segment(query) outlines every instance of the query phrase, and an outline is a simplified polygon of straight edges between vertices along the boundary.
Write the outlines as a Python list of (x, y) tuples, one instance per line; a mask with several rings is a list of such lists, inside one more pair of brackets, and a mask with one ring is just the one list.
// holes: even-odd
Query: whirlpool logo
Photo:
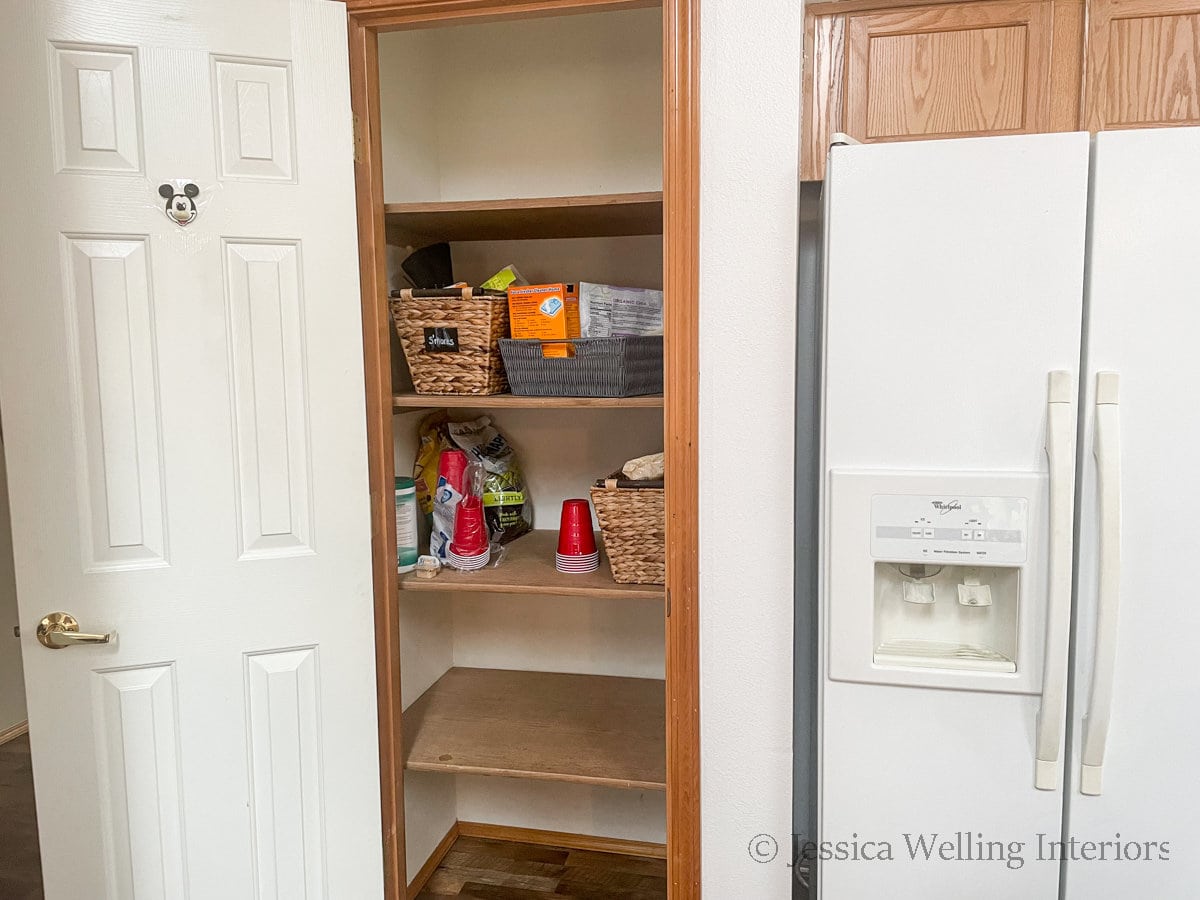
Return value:
[(945, 515), (955, 511), (961, 510), (962, 506), (960, 502), (956, 500), (934, 500), (932, 503), (933, 508), (937, 510), (941, 515)]

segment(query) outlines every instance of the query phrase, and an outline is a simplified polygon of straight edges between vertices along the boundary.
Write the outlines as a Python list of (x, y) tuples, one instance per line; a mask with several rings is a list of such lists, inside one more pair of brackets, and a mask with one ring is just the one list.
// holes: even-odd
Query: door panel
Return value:
[(157, 387), (157, 346), (150, 289), (149, 249), (147, 239), (75, 234), (61, 238), (67, 278), (65, 287), (69, 332), (65, 355), (72, 377), (72, 404), (76, 412), (74, 439), (77, 447), (76, 477), (82, 486), (80, 516), (87, 571), (147, 568), (166, 564), (165, 501), (161, 453), (162, 429), (160, 398)]
[(845, 130), (858, 140), (867, 141), (1049, 131), (1052, 4), (1030, 2), (967, 4), (853, 15), (848, 18), (848, 57)]
[(1088, 59), (1084, 95), (1086, 125), (1092, 131), (1159, 126), (1200, 125), (1200, 4), (1193, 0), (1094, 0), (1089, 5)]
[[(1192, 774), (1200, 741), (1200, 722), (1194, 713), (1200, 693), (1200, 678), (1189, 663), (1200, 618), (1186, 563), (1194, 556), (1193, 511), (1200, 492), (1200, 470), (1196, 465), (1197, 428), (1193, 398), (1200, 395), (1200, 369), (1193, 346), (1200, 329), (1200, 271), (1195, 258), (1195, 235), (1200, 232), (1200, 128), (1105, 133), (1096, 137), (1086, 387), (1075, 644), (1076, 670), (1073, 693), (1074, 745), (1066, 833), (1079, 841), (1110, 842), (1107, 860), (1086, 859), (1080, 851), (1066, 868), (1066, 896), (1072, 900), (1139, 895), (1175, 900), (1195, 897), (1200, 861), (1194, 852), (1200, 785)], [(1118, 373), (1121, 523), (1119, 592), (1111, 714), (1098, 797), (1082, 794), (1080, 764), (1097, 659), (1098, 519), (1095, 448), (1096, 374)], [(1118, 835), (1151, 861), (1112, 861), (1112, 843)]]
[[(917, 900), (1056, 896), (1059, 866), (1036, 859), (1037, 833), (1058, 834), (1063, 791), (1034, 789), (1039, 692), (1000, 693), (984, 675), (962, 689), (836, 681), (830, 658), (860, 649), (832, 645), (836, 619), (853, 606), (876, 603), (868, 591), (846, 589), (845, 568), (833, 573), (831, 526), (830, 470), (918, 470), (929, 477), (944, 471), (1046, 473), (1047, 374), (1056, 370), (1077, 371), (1079, 357), (1088, 161), (1087, 135), (1061, 134), (834, 148), (828, 184), (823, 420), (822, 656), (820, 821), (822, 842), (890, 842), (893, 861), (848, 857), (821, 861), (820, 887), (826, 900), (877, 897)], [(1018, 620), (1034, 622), (1036, 655), (1044, 646), (1048, 577), (1028, 586)], [(957, 844), (948, 858), (913, 856), (908, 843), (920, 838)], [(1003, 857), (980, 862), (979, 843), (1001, 842)], [(1018, 674), (1041, 670), (1040, 659), (1018, 656)], [(1045, 536), (1048, 522), (1036, 521), (1030, 533)], [(1066, 637), (1051, 652), (1067, 655)], [(888, 680), (887, 667), (876, 667), (879, 682)]]
[[(0, 226), (0, 373), (24, 659), (47, 900), (140, 898), (377, 897), (382, 895), (369, 517), (360, 308), (344, 5), (322, 0), (235, 2), (27, 0), (0, 36), (0, 76), (24, 89), (4, 94), (0, 154), (10, 174)], [(75, 615), (84, 631), (115, 633), (112, 643), (50, 651), (35, 640), (39, 619), (58, 609)], [(166, 214), (173, 202), (197, 204), (186, 226)]]
[(832, 133), (843, 132), (862, 142), (1067, 131), (1079, 128), (1084, 24), (1084, 0), (994, 0), (917, 6), (880, 2), (874, 10), (864, 10), (865, 3), (847, 4), (856, 8), (843, 12), (837, 2), (814, 3), (805, 22), (804, 135), (800, 176), (806, 180), (822, 180)]
[(94, 672), (92, 696), (97, 715), (95, 750), (101, 782), (108, 786), (102, 801), (100, 826), (106, 842), (105, 853), (111, 862), (108, 873), (109, 897), (186, 897), (187, 878), (184, 842), (183, 780), (180, 769), (178, 714), (174, 664), (161, 664)]
[(97, 173), (114, 172), (140, 173), (142, 169), (141, 117), (136, 48), (93, 46), (51, 41), (51, 121), (55, 157), (59, 172)]

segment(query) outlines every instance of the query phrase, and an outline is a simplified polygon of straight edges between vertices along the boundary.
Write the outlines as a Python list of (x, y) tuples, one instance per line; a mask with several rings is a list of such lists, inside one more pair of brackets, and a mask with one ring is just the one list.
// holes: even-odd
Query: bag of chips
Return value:
[(419, 447), (414, 461), (413, 476), (419, 508), (427, 519), (432, 515), (434, 507), (434, 490), (437, 486), (439, 462), (442, 451), (451, 448), (446, 428), (447, 412), (443, 409), (426, 416), (419, 425)]
[(451, 441), (482, 465), (485, 473), (482, 496), (486, 522), (493, 541), (504, 544), (532, 530), (532, 510), (525, 482), (516, 460), (514, 450), (501, 433), (492, 425), (490, 417), (484, 416), (469, 422), (450, 422), (447, 426)]

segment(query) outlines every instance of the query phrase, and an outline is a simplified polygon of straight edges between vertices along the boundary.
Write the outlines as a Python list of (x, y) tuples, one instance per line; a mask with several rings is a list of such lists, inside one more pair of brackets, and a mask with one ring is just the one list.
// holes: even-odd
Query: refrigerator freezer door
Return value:
[[(1200, 128), (1123, 131), (1099, 134), (1094, 148), (1087, 340), (1081, 490), (1071, 765), (1066, 834), (1075, 841), (1065, 871), (1067, 900), (1141, 896), (1172, 900), (1195, 897), (1200, 878), (1200, 782), (1195, 773), (1200, 747), (1200, 670), (1194, 663), (1200, 615), (1193, 568), (1199, 536), (1200, 470), (1196, 463), (1200, 426), (1195, 407), (1200, 393), (1200, 243)], [(1119, 446), (1119, 531), (1115, 532), (1105, 490), (1112, 491), (1112, 450)], [(1102, 586), (1102, 573), (1119, 559), (1118, 571)], [(1113, 382), (1100, 375), (1119, 374), (1119, 399)], [(1102, 479), (1107, 449), (1109, 476)]]
[[(876, 684), (831, 679), (831, 613), (864, 600), (830, 582), (831, 522), (830, 473), (837, 469), (1009, 473), (1037, 477), (1046, 492), (1034, 505), (1041, 520), (1030, 525), (1044, 543), (1036, 553), (1045, 558), (1048, 548), (1047, 373), (1062, 370), (1078, 383), (1089, 143), (1083, 133), (835, 147), (830, 164), (824, 362), (822, 559), (821, 834), (821, 893), (825, 900), (1055, 897), (1059, 886), (1059, 864), (1038, 860), (1038, 834), (1059, 834), (1063, 791), (1035, 789), (1040, 680), (1025, 693), (989, 690), (994, 674), (951, 684)], [(1045, 661), (1066, 659), (1065, 628), (1055, 647), (1044, 645), (1049, 578), (1044, 574), (1029, 589), (1023, 612)], [(961, 615), (1002, 615), (1004, 605), (969, 611), (948, 598)], [(885, 844), (892, 858), (879, 860)]]

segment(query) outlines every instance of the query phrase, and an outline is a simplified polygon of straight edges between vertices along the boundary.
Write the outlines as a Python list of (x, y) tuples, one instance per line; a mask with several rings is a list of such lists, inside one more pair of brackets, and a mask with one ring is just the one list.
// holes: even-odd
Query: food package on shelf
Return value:
[(665, 470), (664, 461), (664, 452), (659, 452), (627, 461), (620, 472), (627, 478), (635, 481), (658, 480), (663, 479)]
[[(575, 284), (559, 283), (509, 287), (508, 294), (510, 326), (512, 339), (531, 339), (550, 340), (580, 337), (580, 313), (578, 288)], [(545, 344), (542, 351), (545, 357), (568, 357), (571, 353), (568, 344)]]
[(662, 290), (622, 287), (583, 282), (579, 286), (579, 310), (582, 338), (663, 335), (663, 294)]
[(496, 543), (505, 544), (532, 530), (532, 508), (525, 481), (518, 464), (514, 450), (501, 433), (493, 426), (489, 417), (485, 416), (471, 421), (448, 423), (449, 439), (481, 464), (485, 472), (482, 495), (488, 529)]
[(419, 444), (413, 467), (413, 475), (418, 505), (422, 513), (427, 517), (432, 515), (434, 504), (434, 492), (438, 478), (439, 461), (442, 451), (452, 447), (446, 427), (448, 416), (446, 410), (438, 410), (422, 419), (418, 431)]
[(513, 264), (509, 264), (481, 284), (480, 288), (488, 290), (506, 291), (515, 286), (524, 286), (530, 284)]

